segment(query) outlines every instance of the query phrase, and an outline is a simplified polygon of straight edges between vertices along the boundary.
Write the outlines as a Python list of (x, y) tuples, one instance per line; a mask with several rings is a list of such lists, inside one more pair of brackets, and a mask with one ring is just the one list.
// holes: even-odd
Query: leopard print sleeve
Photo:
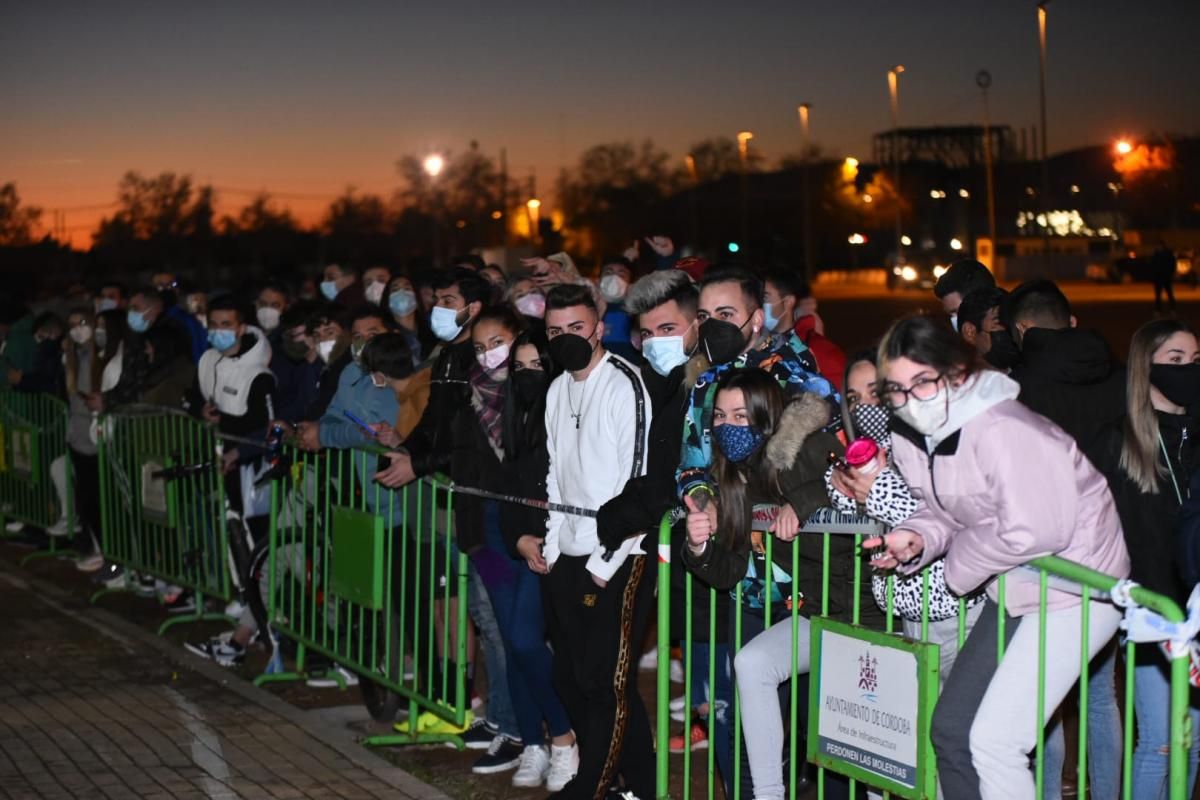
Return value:
[(869, 491), (866, 504), (866, 514), (892, 527), (900, 525), (916, 511), (918, 503), (901, 475), (889, 466), (882, 470)]

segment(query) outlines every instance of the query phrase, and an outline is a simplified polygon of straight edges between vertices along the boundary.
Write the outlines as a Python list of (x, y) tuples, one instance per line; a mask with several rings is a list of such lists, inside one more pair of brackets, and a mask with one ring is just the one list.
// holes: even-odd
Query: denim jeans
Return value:
[(507, 660), (499, 627), (488, 592), (474, 567), (469, 566), (468, 612), (478, 632), (488, 677), (487, 719), (490, 724), (498, 728), (499, 732), (514, 739), (521, 738), (509, 688), (507, 673)]
[(506, 653), (507, 681), (511, 702), (522, 740), (527, 745), (539, 744), (543, 741), (542, 723), (544, 719), (551, 736), (561, 736), (571, 731), (571, 723), (554, 687), (554, 657), (547, 644), (540, 578), (529, 570), (525, 562), (510, 558), (501, 535), (498, 503), (489, 502), (485, 508), (485, 551), (490, 559), (509, 563), (510, 569), (493, 569), (484, 577)]
[[(1122, 729), (1120, 713), (1117, 704), (1115, 679), (1116, 647), (1113, 641), (1092, 660), (1089, 673), (1087, 721), (1089, 797), (1093, 800), (1117, 800), (1120, 794), (1120, 775), (1122, 756)], [(1059, 800), (1061, 796), (1063, 768), (1066, 752), (1062, 721), (1061, 717), (1048, 727), (1045, 735), (1043, 800)]]
[[(1137, 649), (1135, 674), (1135, 709), (1138, 741), (1133, 756), (1133, 796), (1139, 800), (1164, 800), (1167, 796), (1169, 761), (1167, 753), (1169, 737), (1170, 684), (1167, 663), (1156, 646), (1142, 646)], [(1188, 758), (1187, 796), (1190, 797), (1196, 781), (1198, 760), (1200, 756), (1200, 713), (1193, 698), (1189, 711), (1193, 733)]]

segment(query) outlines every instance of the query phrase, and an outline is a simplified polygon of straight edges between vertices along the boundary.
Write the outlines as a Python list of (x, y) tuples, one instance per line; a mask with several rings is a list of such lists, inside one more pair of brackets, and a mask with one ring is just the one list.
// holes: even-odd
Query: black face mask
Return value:
[(729, 322), (710, 317), (699, 326), (700, 341), (711, 364), (718, 365), (730, 362), (737, 358), (745, 348), (746, 340), (743, 330), (749, 319), (741, 327)]
[(1015, 367), (1020, 362), (1020, 351), (1010, 333), (1006, 329), (990, 333), (991, 347), (984, 357), (987, 362), (998, 369), (1005, 370)]
[(1190, 408), (1200, 404), (1200, 364), (1193, 363), (1180, 365), (1168, 364), (1151, 364), (1149, 376), (1150, 383), (1161, 392), (1166, 399), (1179, 406)]
[(594, 349), (587, 339), (575, 334), (563, 333), (550, 340), (548, 346), (549, 353), (555, 362), (570, 372), (576, 372), (586, 368), (591, 359)]
[(546, 396), (548, 384), (548, 375), (544, 370), (532, 369), (523, 369), (512, 373), (511, 378), (515, 398), (521, 408), (529, 408)]
[(293, 340), (287, 337), (284, 337), (282, 345), (285, 355), (291, 360), (297, 362), (305, 360), (309, 352), (309, 348), (307, 344)]

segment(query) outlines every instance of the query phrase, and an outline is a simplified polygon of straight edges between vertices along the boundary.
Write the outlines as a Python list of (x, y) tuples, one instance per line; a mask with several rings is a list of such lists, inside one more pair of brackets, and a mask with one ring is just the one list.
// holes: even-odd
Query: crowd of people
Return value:
[[(347, 450), (370, 443), (388, 449), (360, 477), (394, 489), (435, 473), (488, 493), (548, 502), (550, 512), (476, 495), (455, 498), (455, 543), (471, 560), (469, 608), (488, 675), (487, 704), (460, 735), (481, 753), (472, 770), (481, 774), (513, 771), (513, 786), (543, 787), (558, 798), (654, 797), (654, 742), (636, 677), (655, 610), (655, 533), (663, 514), (679, 508), (673, 561), (718, 593), (716, 637), (710, 641), (707, 606), (692, 649), (693, 694), (672, 704), (715, 719), (713, 743), (697, 721), (671, 742), (673, 751), (712, 745), (727, 795), (734, 779), (731, 703), (741, 703), (744, 797), (777, 800), (785, 796), (784, 742), (790, 728), (780, 687), (810, 667), (808, 621), (816, 612), (882, 630), (890, 606), (911, 638), (925, 637), (940, 646), (941, 695), (931, 724), (941, 791), (946, 798), (1034, 798), (1030, 756), (1046, 718), (1045, 798), (1061, 797), (1065, 751), (1059, 707), (1081, 675), (1081, 648), (1093, 659), (1088, 676), (1089, 785), (1092, 798), (1117, 798), (1120, 784), (1121, 721), (1115, 682), (1119, 612), (1107, 601), (1049, 589), (1043, 710), (1037, 707), (1039, 588), (1015, 568), (1052, 553), (1185, 602), (1188, 592), (1175, 533), (1196, 471), (1191, 423), (1200, 401), (1200, 345), (1192, 328), (1173, 317), (1151, 320), (1133, 335), (1127, 367), (1118, 366), (1102, 336), (1078, 324), (1060, 287), (1041, 279), (1005, 292), (978, 261), (955, 262), (935, 286), (946, 316), (911, 315), (894, 323), (876, 348), (847, 356), (828, 336), (809, 287), (790, 268), (763, 271), (678, 257), (670, 239), (652, 236), (587, 279), (565, 252), (524, 260), (519, 275), (466, 255), (443, 269), (412, 273), (335, 263), (294, 283), (267, 282), (253, 296), (205, 291), (163, 271), (135, 289), (116, 282), (68, 289), (59, 308), (2, 307), (4, 382), (15, 391), (46, 392), (69, 400), (67, 442), (79, 522), (73, 531), (65, 516), (46, 533), (76, 539), (79, 569), (113, 576), (100, 548), (97, 416), (137, 403), (180, 409), (211, 423), (233, 443), (223, 454), (227, 474), (253, 466), (262, 449), (243, 445), (278, 429), (302, 451)], [(1145, 646), (1134, 663), (1137, 746), (1132, 765), (1134, 797), (1166, 797), (1169, 684), (1162, 654)], [(829, 548), (800, 530), (810, 514), (825, 507), (874, 518), (891, 530), (857, 548), (836, 536)], [(227, 666), (240, 663), (258, 628), (246, 613), (233, 633), (189, 646)], [(799, 627), (773, 624), (791, 613), (791, 599), (801, 598)], [(828, 797), (850, 796), (849, 784), (828, 776)], [(852, 580), (865, 551), (875, 579)], [(167, 597), (174, 610), (192, 608), (186, 592)], [(1189, 787), (1194, 781), (1200, 744), (1189, 752)], [(251, 530), (261, 537), (266, 519), (246, 513)], [(51, 470), (65, 495), (65, 463)], [(1008, 574), (1007, 592), (999, 598), (994, 578)], [(230, 480), (232, 502), (242, 502), (239, 480)], [(730, 647), (735, 613), (742, 647)], [(884, 576), (897, 576), (890, 601)]]

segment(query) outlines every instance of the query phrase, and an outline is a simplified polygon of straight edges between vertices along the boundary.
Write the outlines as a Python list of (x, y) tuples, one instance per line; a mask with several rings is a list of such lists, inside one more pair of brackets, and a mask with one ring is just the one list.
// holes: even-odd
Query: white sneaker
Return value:
[(76, 567), (79, 571), (87, 573), (93, 573), (99, 571), (104, 564), (104, 555), (98, 551), (97, 551), (78, 557), (75, 562)]
[(225, 607), (224, 612), (225, 616), (235, 620), (241, 617), (245, 607), (239, 599), (234, 599)]
[(336, 679), (329, 674), (335, 672), (342, 677), (345, 687), (357, 686), (360, 680), (356, 674), (339, 665), (335, 665), (332, 670), (329, 670), (324, 677), (315, 678), (311, 678), (306, 681), (307, 686), (313, 688), (336, 688), (340, 686)]
[(579, 767), (579, 753), (577, 745), (562, 747), (551, 745), (550, 752), (549, 767), (546, 777), (546, 789), (551, 792), (560, 792), (575, 776)]
[(638, 666), (640, 671), (653, 671), (657, 669), (658, 660), (657, 651), (657, 646), (643, 653), (639, 660)]
[(6, 532), (11, 533), (20, 533), (24, 528), (26, 523), (17, 520), (6, 523), (5, 528)]
[(679, 683), (681, 684), (685, 682), (684, 670), (681, 661), (677, 659), (671, 659), (670, 664), (670, 681), (674, 683)]
[(45, 529), (45, 533), (49, 536), (54, 537), (62, 537), (68, 534), (68, 519), (64, 516), (58, 519), (55, 523)]
[(544, 745), (527, 745), (521, 755), (518, 768), (511, 781), (514, 787), (533, 788), (541, 786), (545, 780), (550, 764), (550, 758)]

